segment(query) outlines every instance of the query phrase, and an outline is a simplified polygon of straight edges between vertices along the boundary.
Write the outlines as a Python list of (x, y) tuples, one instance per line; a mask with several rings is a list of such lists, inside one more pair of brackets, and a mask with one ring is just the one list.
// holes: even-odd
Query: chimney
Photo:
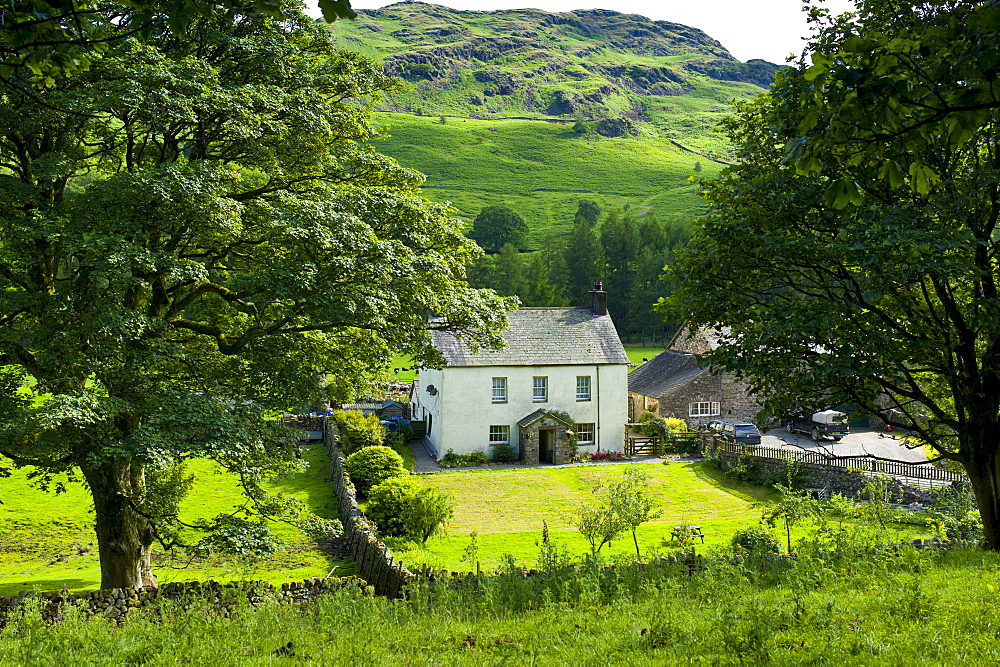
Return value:
[(594, 288), (590, 293), (590, 306), (596, 316), (600, 316), (607, 315), (607, 294), (603, 289), (603, 284), (600, 280), (594, 282)]

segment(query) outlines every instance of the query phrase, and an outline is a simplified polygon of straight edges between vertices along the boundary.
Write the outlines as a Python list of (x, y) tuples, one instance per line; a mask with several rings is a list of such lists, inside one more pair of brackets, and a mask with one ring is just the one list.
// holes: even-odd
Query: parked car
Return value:
[(809, 435), (815, 442), (828, 437), (838, 442), (851, 431), (846, 413), (834, 410), (827, 410), (814, 413), (809, 418), (801, 416), (787, 419), (785, 423), (786, 429), (789, 433), (797, 432)]
[(707, 428), (708, 430), (721, 435), (733, 443), (737, 442), (750, 445), (757, 445), (761, 444), (761, 433), (757, 427), (752, 423), (733, 420), (715, 420), (708, 423)]

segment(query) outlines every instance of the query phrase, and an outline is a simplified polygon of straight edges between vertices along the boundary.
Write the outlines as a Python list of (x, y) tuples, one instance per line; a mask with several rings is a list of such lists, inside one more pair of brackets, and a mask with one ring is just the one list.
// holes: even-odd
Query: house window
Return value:
[(577, 423), (575, 427), (577, 438), (577, 444), (585, 446), (594, 444), (595, 434), (595, 423)]
[(720, 402), (695, 402), (689, 404), (689, 416), (693, 417), (710, 416), (716, 416), (720, 415)]
[(532, 392), (533, 402), (547, 402), (547, 398), (548, 394), (547, 389), (548, 388), (547, 381), (548, 378), (544, 376), (533, 377), (533, 394)]
[(507, 377), (492, 377), (492, 403), (507, 403)]
[(508, 425), (491, 425), (489, 428), (489, 445), (509, 444), (510, 437), (510, 429)]
[(591, 401), (591, 376), (577, 376), (576, 381), (576, 401)]

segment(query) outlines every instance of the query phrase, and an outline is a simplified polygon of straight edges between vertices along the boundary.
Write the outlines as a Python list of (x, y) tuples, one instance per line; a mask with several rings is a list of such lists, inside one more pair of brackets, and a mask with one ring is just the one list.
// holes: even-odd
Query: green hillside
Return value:
[(529, 219), (535, 247), (551, 230), (562, 236), (568, 233), (579, 198), (594, 199), (606, 209), (628, 205), (638, 216), (653, 210), (666, 224), (686, 227), (702, 210), (695, 188), (688, 181), (699, 163), (702, 175), (711, 175), (730, 159), (727, 145), (712, 129), (729, 111), (729, 101), (761, 93), (779, 67), (763, 61), (738, 62), (721, 44), (696, 28), (603, 9), (553, 13), (536, 10), (463, 11), (417, 2), (404, 2), (373, 10), (361, 10), (358, 20), (336, 22), (331, 27), (343, 46), (383, 60), (387, 72), (405, 79), (409, 88), (383, 101), (379, 108), (392, 136), (379, 143), (380, 150), (428, 176), (425, 192), (432, 199), (453, 201), (464, 218), (472, 219), (484, 205), (506, 203)]
[(379, 150), (428, 175), (425, 193), (430, 199), (453, 202), (464, 218), (472, 219), (485, 205), (506, 203), (526, 217), (531, 227), (533, 247), (539, 247), (546, 233), (569, 234), (579, 199), (593, 199), (606, 208), (629, 206), (638, 216), (654, 210), (664, 223), (685, 226), (701, 212), (703, 205), (689, 177), (695, 174), (695, 163), (701, 163), (701, 176), (715, 173), (721, 166), (677, 147), (668, 140), (647, 132), (635, 137), (609, 139), (598, 135), (580, 136), (564, 125), (529, 120), (484, 120), (449, 118), (441, 125), (437, 118), (388, 113), (379, 115), (391, 135), (379, 143)]

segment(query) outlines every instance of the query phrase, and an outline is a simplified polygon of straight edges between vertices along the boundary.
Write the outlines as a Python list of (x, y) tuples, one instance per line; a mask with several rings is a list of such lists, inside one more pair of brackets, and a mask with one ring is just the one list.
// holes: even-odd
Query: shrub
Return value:
[(780, 552), (780, 543), (769, 530), (759, 524), (738, 529), (732, 538), (731, 543), (735, 552), (755, 556), (761, 556), (765, 554), (776, 554)]
[(402, 457), (395, 451), (389, 447), (379, 445), (364, 448), (350, 455), (346, 460), (346, 469), (358, 490), (365, 493), (370, 489), (388, 479), (406, 475)]
[(489, 461), (484, 452), (480, 451), (473, 452), (461, 455), (455, 453), (453, 449), (449, 449), (438, 463), (442, 467), (448, 468), (459, 467), (467, 467), (487, 464)]
[(410, 538), (424, 545), (429, 537), (441, 531), (453, 515), (453, 507), (448, 496), (434, 489), (422, 487), (410, 477), (398, 477), (387, 480), (371, 489), (365, 515), (375, 523), (384, 535)]
[(365, 415), (358, 411), (335, 411), (332, 416), (340, 435), (340, 444), (345, 453), (349, 455), (366, 447), (382, 445), (386, 437), (386, 430), (379, 422), (378, 416), (372, 415)]
[(429, 537), (442, 532), (454, 514), (454, 509), (449, 497), (436, 489), (428, 488), (421, 488), (411, 500), (404, 519), (408, 536), (424, 545)]
[(492, 445), (493, 461), (499, 463), (509, 463), (517, 461), (517, 453), (511, 445), (507, 444)]
[(404, 517), (404, 511), (408, 507), (410, 500), (421, 487), (412, 477), (396, 477), (387, 480), (372, 488), (368, 496), (368, 500), (365, 510), (366, 517), (375, 523), (383, 535), (398, 537), (405, 536), (407, 532)]

